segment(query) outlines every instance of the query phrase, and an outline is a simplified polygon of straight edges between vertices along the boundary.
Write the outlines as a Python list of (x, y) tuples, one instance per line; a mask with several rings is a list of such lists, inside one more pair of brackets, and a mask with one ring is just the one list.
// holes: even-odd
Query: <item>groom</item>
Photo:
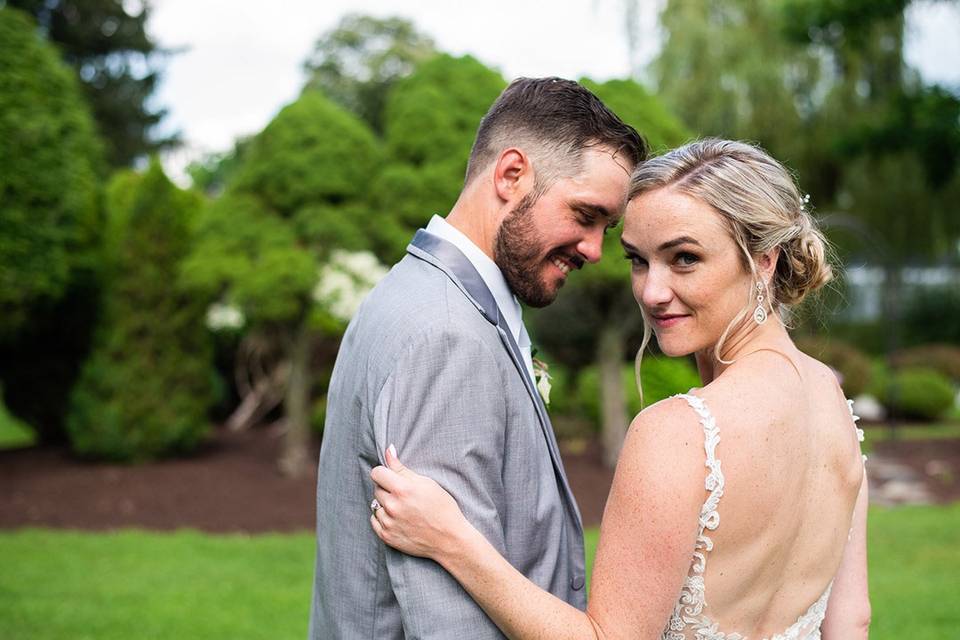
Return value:
[(408, 253), (366, 299), (344, 336), (330, 384), (317, 491), (317, 557), (310, 627), (312, 640), (340, 638), (501, 638), (500, 632), (459, 585), (437, 564), (386, 548), (371, 530), (372, 467), (381, 464), (384, 448), (394, 443), (406, 465), (434, 478), (454, 496), (467, 517), (516, 568), (538, 585), (581, 609), (585, 607), (582, 524), (563, 469), (550, 422), (536, 388), (528, 338), (517, 299), (535, 308), (551, 304), (570, 271), (600, 259), (604, 231), (620, 218), (630, 171), (647, 153), (642, 139), (579, 83), (555, 78), (517, 80), (508, 86), (481, 121), (469, 159), (464, 188), (446, 219), (436, 216), (412, 238)]

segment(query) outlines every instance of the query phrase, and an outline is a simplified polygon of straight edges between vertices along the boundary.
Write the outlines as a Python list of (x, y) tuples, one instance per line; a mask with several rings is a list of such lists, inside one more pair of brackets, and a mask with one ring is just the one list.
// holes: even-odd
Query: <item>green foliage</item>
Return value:
[(283, 109), (277, 117), (245, 147), (243, 158), (223, 196), (209, 203), (200, 219), (197, 245), (183, 268), (187, 283), (211, 297), (222, 297), (240, 306), (252, 326), (295, 326), (304, 320), (312, 303), (310, 295), (317, 280), (319, 266), (336, 247), (350, 250), (371, 249), (382, 255), (389, 213), (373, 210), (365, 204), (371, 181), (375, 179), (382, 155), (372, 134), (362, 122), (313, 90)]
[(29, 425), (18, 419), (10, 413), (3, 401), (2, 390), (0, 388), (0, 450), (11, 449), (30, 446), (36, 442), (36, 435), (33, 429)]
[[(681, 0), (669, 0), (660, 16), (660, 22), (667, 38), (652, 68), (657, 81), (658, 94), (678, 117), (699, 136), (714, 136), (759, 142), (779, 159), (798, 170), (808, 183), (828, 147), (812, 147), (811, 136), (819, 137), (817, 121), (810, 117), (821, 91), (821, 54), (787, 41), (781, 33), (783, 19), (778, 0), (732, 0), (725, 2), (694, 3)], [(819, 158), (807, 158), (809, 151), (819, 151)]]
[(113, 199), (107, 203), (112, 237), (102, 319), (97, 331), (94, 351), (84, 366), (72, 399), (67, 428), (75, 451), (84, 456), (126, 460), (145, 459), (194, 449), (208, 429), (206, 411), (212, 400), (211, 346), (203, 322), (206, 301), (183, 287), (178, 276), (191, 244), (191, 220), (200, 206), (195, 195), (175, 188), (155, 162), (143, 176), (120, 175), (109, 190)]
[(927, 420), (934, 420), (944, 415), (955, 402), (955, 391), (947, 378), (931, 368), (906, 368), (895, 372), (889, 378), (882, 391), (881, 400), (886, 407), (900, 417)]
[(837, 339), (811, 336), (797, 336), (795, 340), (796, 345), (801, 351), (826, 364), (838, 372), (844, 393), (849, 398), (853, 398), (865, 392), (871, 385), (873, 371), (870, 359), (858, 349)]
[(153, 134), (155, 127), (166, 116), (166, 110), (151, 106), (150, 101), (160, 80), (162, 55), (146, 30), (150, 9), (150, 2), (132, 3), (121, 0), (6, 0), (6, 5), (27, 11), (36, 19), (48, 40), (56, 44), (65, 62), (73, 67), (97, 124), (97, 128), (106, 147), (107, 161), (115, 168), (130, 166), (136, 159), (179, 143), (177, 135), (158, 139)]
[[(640, 374), (643, 391), (642, 402), (637, 387), (634, 366), (627, 365), (622, 368), (622, 384), (630, 418), (636, 415), (644, 408), (678, 393), (687, 393), (690, 389), (700, 385), (700, 378), (695, 368), (688, 359), (682, 358), (652, 357), (648, 356), (643, 359)], [(599, 427), (601, 416), (599, 373), (595, 366), (584, 368), (576, 379), (577, 408), (584, 417), (594, 422)]]
[(384, 230), (385, 238), (391, 238), (393, 250), (386, 261), (398, 260), (414, 230), (426, 224), (432, 214), (446, 215), (455, 202), (462, 186), (472, 142), (481, 119), (506, 84), (502, 77), (470, 56), (458, 58), (443, 54), (425, 61), (409, 76), (397, 82), (387, 99), (384, 122), (384, 142), (389, 159), (373, 189), (374, 208), (392, 212), (394, 224)]
[(900, 369), (922, 367), (932, 369), (951, 380), (956, 384), (960, 384), (960, 346), (944, 344), (929, 344), (900, 350), (891, 355), (891, 361), (894, 367)]
[(908, 302), (903, 316), (904, 332), (904, 343), (911, 345), (920, 345), (930, 343), (948, 343), (960, 347), (960, 296), (960, 292), (954, 285), (935, 288), (920, 288)]
[(589, 79), (581, 79), (581, 83), (593, 92), (626, 123), (631, 125), (641, 133), (654, 153), (659, 153), (680, 145), (690, 140), (692, 135), (674, 113), (668, 110), (664, 102), (634, 80), (612, 80), (602, 83), (598, 83)]
[(334, 104), (317, 92), (305, 92), (298, 100), (285, 107), (252, 142), (248, 155), (231, 187), (232, 191), (255, 194), (272, 213), (283, 218), (290, 218), (301, 208), (310, 204), (337, 204), (359, 198), (364, 194), (379, 157), (373, 135), (356, 118)]
[(319, 38), (304, 67), (309, 75), (306, 90), (319, 90), (336, 103), (364, 120), (379, 134), (383, 129), (383, 114), (387, 98), (396, 81), (410, 74), (418, 64), (436, 54), (433, 42), (428, 36), (418, 31), (410, 21), (400, 17), (380, 18), (357, 14), (348, 14), (342, 18), (336, 27)]
[(93, 132), (93, 125), (71, 71), (57, 59), (56, 50), (37, 36), (35, 25), (22, 12), (0, 7), (0, 195), (0, 340), (10, 338), (23, 326), (32, 307), (58, 300), (78, 271), (93, 269), (101, 222), (96, 179), (100, 151)]

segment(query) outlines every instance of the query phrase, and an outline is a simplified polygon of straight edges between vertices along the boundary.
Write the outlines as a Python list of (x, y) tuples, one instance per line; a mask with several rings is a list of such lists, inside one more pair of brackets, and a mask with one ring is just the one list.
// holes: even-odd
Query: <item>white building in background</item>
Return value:
[[(846, 319), (854, 321), (869, 321), (878, 319), (883, 313), (882, 291), (886, 276), (885, 272), (881, 267), (862, 265), (848, 265), (844, 271), (844, 280), (846, 284), (846, 303), (839, 313)], [(902, 292), (905, 298), (904, 302), (910, 299), (918, 289), (952, 286), (960, 291), (960, 267), (950, 266), (938, 267), (907, 267), (902, 270)]]

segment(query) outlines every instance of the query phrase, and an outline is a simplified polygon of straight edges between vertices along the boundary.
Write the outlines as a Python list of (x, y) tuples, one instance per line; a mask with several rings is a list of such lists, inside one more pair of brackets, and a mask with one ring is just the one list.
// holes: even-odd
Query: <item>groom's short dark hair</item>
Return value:
[(539, 187), (544, 188), (561, 176), (568, 177), (579, 174), (583, 149), (594, 147), (603, 147), (626, 159), (634, 166), (646, 159), (648, 151), (646, 143), (634, 128), (624, 122), (595, 95), (577, 82), (554, 77), (515, 79), (498, 97), (481, 121), (469, 159), (465, 181), (467, 185), (508, 147), (520, 147), (530, 155), (535, 167)]

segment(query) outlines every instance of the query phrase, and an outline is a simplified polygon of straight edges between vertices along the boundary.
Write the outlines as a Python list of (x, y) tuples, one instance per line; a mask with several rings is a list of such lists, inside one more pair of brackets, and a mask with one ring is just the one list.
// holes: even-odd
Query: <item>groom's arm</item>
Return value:
[[(501, 519), (505, 499), (502, 472), (506, 416), (503, 379), (494, 354), (478, 337), (465, 330), (446, 327), (421, 336), (394, 365), (392, 373), (379, 395), (374, 417), (375, 438), (381, 453), (390, 443), (395, 445), (402, 460), (412, 469), (433, 478), (454, 496), (469, 521), (503, 554), (505, 550)], [(386, 548), (386, 561), (390, 581), (399, 604), (407, 638), (503, 638), (492, 621), (444, 569), (430, 560), (408, 556)]]

